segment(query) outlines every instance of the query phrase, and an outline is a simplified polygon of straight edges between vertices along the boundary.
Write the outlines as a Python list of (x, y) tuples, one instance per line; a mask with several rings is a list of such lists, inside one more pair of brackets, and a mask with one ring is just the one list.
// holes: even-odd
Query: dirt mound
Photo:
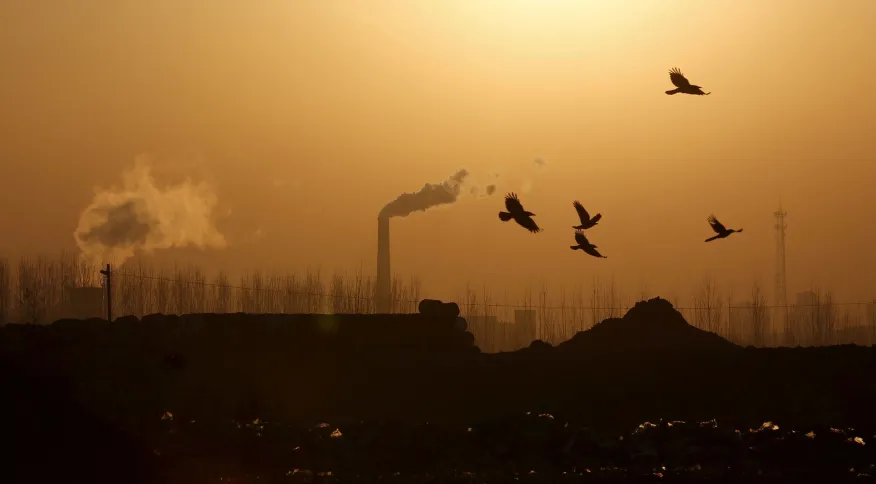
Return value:
[(4, 395), (0, 402), (0, 413), (3, 419), (3, 431), (0, 435), (6, 460), (0, 471), (0, 481), (24, 483), (65, 482), (73, 482), (145, 484), (152, 481), (157, 462), (149, 446), (138, 440), (143, 436), (125, 433), (86, 408), (74, 398), (75, 383), (23, 370), (0, 356), (0, 379), (4, 387)]
[(558, 345), (556, 349), (561, 352), (585, 355), (602, 355), (615, 353), (640, 352), (711, 353), (726, 351), (741, 351), (742, 348), (713, 333), (707, 332), (690, 325), (669, 301), (659, 297), (639, 302), (621, 318), (611, 318), (598, 323), (588, 330), (580, 332), (569, 340)]

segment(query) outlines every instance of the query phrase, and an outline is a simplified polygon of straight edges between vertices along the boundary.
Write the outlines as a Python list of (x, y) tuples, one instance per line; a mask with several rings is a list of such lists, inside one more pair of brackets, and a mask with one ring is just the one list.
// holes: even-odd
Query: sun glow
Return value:
[(610, 24), (617, 22), (619, 18), (632, 13), (650, 5), (652, 1), (582, 0), (485, 0), (472, 3), (473, 7), (478, 9), (481, 15), (491, 18), (497, 23), (526, 29), (536, 27), (554, 27), (560, 25), (577, 24), (583, 27), (592, 28), (606, 22)]
[(480, 34), (492, 36), (512, 50), (521, 49), (525, 50), (557, 47), (583, 41), (596, 42), (635, 36), (643, 23), (656, 16), (665, 16), (667, 7), (661, 7), (656, 0), (480, 0), (464, 4)]

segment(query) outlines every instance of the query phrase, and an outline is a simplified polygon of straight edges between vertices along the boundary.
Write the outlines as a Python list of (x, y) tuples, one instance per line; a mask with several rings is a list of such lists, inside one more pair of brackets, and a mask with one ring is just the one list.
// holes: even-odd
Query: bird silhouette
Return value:
[(599, 258), (608, 258), (596, 250), (597, 246), (590, 243), (583, 230), (578, 229), (580, 230), (576, 230), (575, 239), (578, 245), (569, 247), (573, 250), (581, 250), (586, 253), (592, 256)]
[(672, 68), (669, 72), (671, 82), (676, 86), (676, 89), (666, 91), (666, 95), (673, 95), (677, 93), (682, 93), (696, 95), (708, 95), (712, 92), (703, 92), (701, 86), (691, 84), (684, 76), (678, 68)]
[(709, 242), (721, 238), (725, 238), (734, 233), (741, 233), (744, 229), (728, 229), (716, 219), (714, 215), (710, 215), (708, 218), (708, 221), (712, 228), (718, 235), (709, 238), (704, 241)]
[(505, 198), (505, 206), (508, 211), (499, 211), (499, 217), (501, 221), (506, 222), (513, 219), (516, 223), (533, 233), (539, 233), (541, 230), (532, 218), (535, 214), (525, 210), (515, 193), (508, 193)]
[(601, 213), (597, 213), (596, 215), (591, 218), (589, 214), (579, 201), (573, 201), (573, 205), (579, 217), (580, 221), (580, 225), (572, 227), (575, 229), (584, 230), (591, 228), (597, 224), (602, 217)]

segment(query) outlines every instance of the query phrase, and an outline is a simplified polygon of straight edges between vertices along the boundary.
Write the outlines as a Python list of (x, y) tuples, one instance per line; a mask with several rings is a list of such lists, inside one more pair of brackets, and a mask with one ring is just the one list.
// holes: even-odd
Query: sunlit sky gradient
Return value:
[[(873, 297), (876, 256), (873, 251), (876, 166), (876, 2), (869, 0), (706, 0), (545, 1), (527, 0), (233, 1), (215, 0), (80, 0), (73, 2), (5, 0), (0, 8), (0, 246), (11, 255), (74, 248), (72, 232), (95, 187), (115, 184), (140, 153), (160, 158), (164, 174), (211, 180), (219, 197), (219, 226), (232, 244), (225, 250), (173, 250), (153, 256), (158, 262), (193, 261), (205, 267), (346, 270), (374, 271), (376, 214), (387, 201), (467, 167), (476, 176), (501, 173), (497, 195), (486, 199), (463, 198), (455, 205), (392, 220), (393, 270), (422, 277), (427, 295), (452, 298), (467, 281), (512, 290), (542, 280), (565, 285), (613, 275), (635, 293), (644, 281), (653, 292), (676, 291), (685, 297), (706, 271), (725, 284), (747, 285), (757, 277), (771, 291), (774, 253), (773, 213), (781, 199), (788, 213), (788, 266), (791, 294), (814, 283), (835, 289), (841, 301)], [(589, 236), (609, 258), (600, 261), (573, 250), (574, 198), (605, 217)], [(497, 219), (505, 191), (517, 191), (545, 231), (537, 236)], [(672, 86), (666, 72), (675, 65), (712, 96), (664, 95)], [(709, 244), (706, 217), (713, 211), (729, 227), (744, 227), (743, 234)], [(537, 156), (548, 161), (542, 172), (532, 169)]]

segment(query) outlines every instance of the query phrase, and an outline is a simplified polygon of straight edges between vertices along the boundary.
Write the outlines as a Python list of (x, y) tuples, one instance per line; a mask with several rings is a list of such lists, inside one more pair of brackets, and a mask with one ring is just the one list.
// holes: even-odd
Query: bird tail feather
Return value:
[(715, 240), (719, 238), (719, 236), (714, 236), (705, 240), (705, 242), (709, 242)]
[(579, 250), (582, 248), (579, 246), (571, 246), (569, 247), (573, 250)]
[(679, 90), (681, 89), (675, 89), (666, 91), (664, 92), (668, 95), (673, 95), (681, 91)]
[(500, 211), (499, 214), (499, 218), (504, 222), (506, 222), (512, 219), (512, 214), (508, 212)]

